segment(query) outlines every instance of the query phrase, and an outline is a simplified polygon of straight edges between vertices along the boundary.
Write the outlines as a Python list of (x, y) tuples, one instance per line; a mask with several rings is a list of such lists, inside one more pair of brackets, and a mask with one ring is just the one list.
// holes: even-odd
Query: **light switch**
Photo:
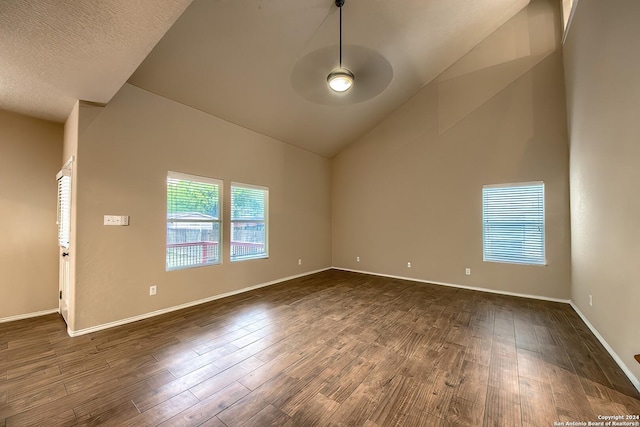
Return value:
[(105, 215), (104, 218), (104, 225), (108, 225), (110, 226), (115, 225), (119, 225), (120, 219), (122, 217), (118, 216), (110, 215)]
[(109, 226), (128, 226), (129, 224), (129, 216), (109, 215), (104, 215), (104, 225)]

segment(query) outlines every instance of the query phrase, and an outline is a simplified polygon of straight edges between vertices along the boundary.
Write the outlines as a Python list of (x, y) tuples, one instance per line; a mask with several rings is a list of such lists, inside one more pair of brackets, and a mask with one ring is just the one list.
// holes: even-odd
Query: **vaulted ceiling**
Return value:
[(327, 157), (335, 155), (340, 149), (366, 132), (527, 5), (529, 0), (346, 0), (343, 10), (343, 64), (356, 74), (354, 87), (344, 95), (333, 94), (326, 85), (326, 76), (338, 63), (339, 10), (333, 0), (133, 0), (3, 0), (0, 5), (0, 108), (57, 121), (65, 121), (76, 99), (107, 104), (127, 80), (133, 85), (216, 116), (233, 123)]

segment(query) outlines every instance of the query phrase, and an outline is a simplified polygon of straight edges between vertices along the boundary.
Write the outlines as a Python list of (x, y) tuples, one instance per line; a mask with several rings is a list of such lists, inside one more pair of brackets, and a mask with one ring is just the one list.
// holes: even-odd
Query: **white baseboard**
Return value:
[(115, 327), (164, 314), (190, 307), (242, 293), (294, 279), (325, 271), (331, 269), (328, 268), (312, 271), (286, 277), (225, 293), (216, 295), (202, 299), (163, 309), (103, 324), (79, 330), (73, 330), (66, 328), (69, 336), (74, 337)]
[(338, 267), (333, 267), (333, 269), (378, 276), (405, 280), (422, 283), (439, 285), (444, 286), (491, 293), (525, 298), (570, 304), (570, 300), (566, 299), (561, 299), (536, 295), (511, 292), (497, 290), (486, 288), (454, 284), (420, 279), (408, 277), (391, 275), (350, 269)]
[(60, 312), (58, 308), (47, 310), (36, 312), (23, 314), (4, 318), (0, 318), (0, 323), (10, 322), (20, 320), (36, 317), (47, 315)]
[(569, 302), (574, 310), (588, 327), (623, 371), (632, 383), (636, 389), (640, 392), (640, 382), (617, 354), (613, 349), (607, 342), (598, 331), (588, 320), (576, 305), (571, 301)]

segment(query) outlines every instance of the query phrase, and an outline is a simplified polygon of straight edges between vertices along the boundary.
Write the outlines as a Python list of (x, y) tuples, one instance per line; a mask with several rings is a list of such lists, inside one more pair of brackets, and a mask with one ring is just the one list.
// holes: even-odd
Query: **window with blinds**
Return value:
[(169, 172), (167, 178), (167, 216), (166, 271), (216, 264), (221, 263), (221, 203), (222, 181), (214, 179), (173, 172)]
[(539, 265), (546, 265), (545, 252), (544, 190), (544, 182), (531, 182), (525, 183), (483, 186), (483, 261)]
[(71, 210), (71, 180), (70, 171), (65, 170), (59, 173), (57, 177), (57, 218), (58, 240), (59, 246), (68, 249), (70, 246)]
[(231, 261), (236, 261), (268, 257), (268, 188), (236, 183), (231, 183), (231, 228), (230, 257)]

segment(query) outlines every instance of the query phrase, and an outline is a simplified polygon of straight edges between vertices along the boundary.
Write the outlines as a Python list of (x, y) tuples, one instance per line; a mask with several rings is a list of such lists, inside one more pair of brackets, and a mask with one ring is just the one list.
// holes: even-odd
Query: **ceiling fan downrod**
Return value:
[(342, 6), (344, 5), (345, 1), (346, 0), (335, 0), (335, 4), (339, 9), (339, 65), (341, 69), (342, 67)]

